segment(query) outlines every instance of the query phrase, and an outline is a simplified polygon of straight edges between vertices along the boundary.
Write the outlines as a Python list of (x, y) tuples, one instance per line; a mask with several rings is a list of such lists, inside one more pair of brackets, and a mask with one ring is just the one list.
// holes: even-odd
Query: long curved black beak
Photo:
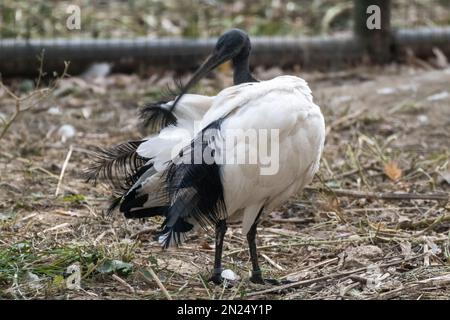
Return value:
[(229, 58), (217, 53), (213, 53), (207, 58), (197, 70), (188, 82), (187, 84), (182, 87), (181, 91), (170, 108), (170, 112), (174, 109), (176, 105), (183, 95), (190, 90), (192, 86), (193, 86), (202, 78), (209, 72), (221, 64), (229, 60)]

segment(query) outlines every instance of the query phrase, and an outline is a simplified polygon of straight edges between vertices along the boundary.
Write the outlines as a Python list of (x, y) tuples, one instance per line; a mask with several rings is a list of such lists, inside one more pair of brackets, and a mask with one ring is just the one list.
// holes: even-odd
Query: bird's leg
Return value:
[(216, 284), (221, 284), (223, 280), (221, 276), (222, 270), (222, 260), (223, 242), (227, 229), (226, 219), (223, 219), (218, 222), (216, 226), (215, 245), (215, 254), (214, 269), (212, 275), (209, 280)]
[(265, 283), (260, 269), (259, 267), (257, 251), (256, 242), (257, 225), (256, 220), (255, 222), (250, 229), (247, 235), (247, 239), (249, 247), (250, 257), (252, 264), (252, 274), (250, 280), (251, 282), (256, 283), (263, 284)]
[(250, 229), (247, 235), (247, 239), (249, 247), (250, 257), (252, 264), (252, 274), (250, 278), (251, 282), (259, 284), (264, 284), (266, 283), (274, 285), (278, 285), (286, 283), (290, 283), (290, 281), (279, 281), (275, 279), (263, 279), (261, 270), (259, 267), (258, 259), (256, 242), (257, 226), (258, 219), (262, 211), (262, 208), (257, 218)]

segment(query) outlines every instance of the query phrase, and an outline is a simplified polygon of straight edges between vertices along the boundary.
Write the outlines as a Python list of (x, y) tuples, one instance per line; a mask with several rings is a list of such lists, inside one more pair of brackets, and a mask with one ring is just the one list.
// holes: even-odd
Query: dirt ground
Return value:
[[(363, 68), (329, 74), (313, 73), (304, 74), (298, 71), (256, 70), (257, 78), (267, 79), (283, 73), (300, 75), (310, 83), (316, 101), (321, 107), (326, 119), (328, 133), (320, 171), (311, 186), (278, 210), (266, 213), (258, 231), (260, 262), (266, 276), (294, 281), (289, 287), (260, 286), (248, 283), (250, 265), (246, 242), (239, 225), (232, 225), (225, 239), (224, 266), (241, 277), (230, 287), (217, 287), (207, 283), (213, 258), (214, 238), (205, 232), (192, 235), (187, 243), (179, 249), (162, 250), (152, 237), (157, 228), (157, 221), (127, 221), (118, 213), (108, 217), (103, 213), (110, 192), (103, 183), (95, 186), (85, 183), (81, 177), (94, 146), (108, 146), (142, 136), (137, 117), (138, 107), (155, 99), (172, 79), (172, 73), (143, 77), (119, 75), (86, 79), (73, 77), (61, 80), (49, 96), (18, 116), (0, 142), (0, 298), (13, 299), (47, 298), (56, 299), (164, 299), (168, 298), (205, 299), (448, 299), (450, 295), (450, 207), (448, 201), (450, 178), (450, 69), (422, 69), (394, 65), (382, 68)], [(218, 73), (202, 82), (197, 91), (204, 94), (212, 94), (230, 84), (231, 79), (228, 68), (222, 68)], [(13, 113), (16, 100), (0, 87), (0, 118), (8, 119)], [(27, 89), (27, 80), (5, 82), (16, 94)], [(66, 273), (81, 268), (80, 288), (70, 283), (74, 276)]]

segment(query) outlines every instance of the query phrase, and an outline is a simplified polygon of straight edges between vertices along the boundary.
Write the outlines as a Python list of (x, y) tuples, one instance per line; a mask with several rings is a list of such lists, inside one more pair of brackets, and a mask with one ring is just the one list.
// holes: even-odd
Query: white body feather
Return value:
[[(320, 108), (313, 102), (311, 91), (303, 79), (292, 76), (281, 76), (268, 81), (248, 83), (227, 88), (214, 97), (187, 95), (180, 100), (177, 126), (168, 127), (162, 130), (159, 136), (149, 137), (149, 140), (141, 144), (137, 150), (139, 155), (153, 159), (157, 170), (163, 169), (168, 163), (202, 129), (214, 121), (224, 118), (219, 131), (225, 136), (228, 129), (279, 129), (279, 170), (273, 175), (260, 175), (262, 164), (224, 164), (220, 166), (227, 218), (231, 220), (243, 220), (242, 229), (245, 235), (257, 217), (260, 208), (271, 209), (281, 204), (309, 183), (318, 169), (325, 138), (325, 124)], [(231, 145), (231, 149), (241, 150), (244, 143), (246, 150), (259, 147), (250, 145), (244, 138)], [(193, 125), (194, 120), (202, 120), (197, 129)], [(149, 183), (162, 186), (154, 177)], [(155, 190), (153, 185), (142, 190)], [(221, 152), (231, 152), (234, 150), (217, 150)]]
[[(153, 159), (155, 168), (161, 171), (165, 166), (167, 161), (171, 160), (193, 137), (196, 130), (195, 123), (199, 123), (202, 119), (204, 115), (211, 107), (215, 97), (193, 94), (185, 94), (178, 103), (175, 110), (175, 114), (177, 118), (177, 125), (164, 128), (159, 134), (155, 134), (147, 137), (147, 141), (143, 143), (138, 147), (137, 152), (140, 156)], [(172, 105), (174, 101), (170, 101), (164, 106), (168, 108)]]

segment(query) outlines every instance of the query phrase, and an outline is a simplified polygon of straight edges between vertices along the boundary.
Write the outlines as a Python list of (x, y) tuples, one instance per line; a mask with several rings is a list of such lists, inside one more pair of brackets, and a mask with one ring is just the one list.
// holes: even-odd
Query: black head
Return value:
[(250, 40), (247, 34), (243, 31), (239, 29), (231, 29), (220, 36), (216, 44), (212, 54), (213, 58), (215, 55), (219, 61), (220, 60), (219, 64), (224, 62), (230, 60), (237, 58), (237, 57), (242, 58), (247, 57), (250, 53), (251, 47)]
[(231, 29), (220, 36), (214, 48), (212, 53), (199, 68), (194, 74), (187, 84), (183, 87), (180, 94), (172, 106), (172, 109), (184, 93), (185, 93), (195, 84), (209, 72), (224, 62), (231, 60), (235, 63), (239, 60), (243, 60), (247, 59), (250, 53), (251, 49), (250, 39), (246, 33), (239, 29)]

